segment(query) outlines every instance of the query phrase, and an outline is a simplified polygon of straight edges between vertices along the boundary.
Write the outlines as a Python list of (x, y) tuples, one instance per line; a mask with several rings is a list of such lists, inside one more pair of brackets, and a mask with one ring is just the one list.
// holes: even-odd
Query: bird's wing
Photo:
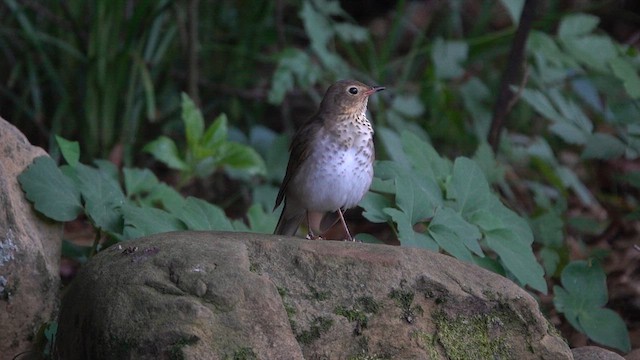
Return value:
[(292, 139), (290, 147), (290, 155), (285, 176), (282, 183), (277, 196), (274, 210), (281, 204), (284, 199), (288, 185), (301, 164), (309, 157), (310, 153), (311, 145), (317, 136), (318, 127), (322, 126), (322, 121), (320, 117), (315, 115), (305, 124), (300, 127)]

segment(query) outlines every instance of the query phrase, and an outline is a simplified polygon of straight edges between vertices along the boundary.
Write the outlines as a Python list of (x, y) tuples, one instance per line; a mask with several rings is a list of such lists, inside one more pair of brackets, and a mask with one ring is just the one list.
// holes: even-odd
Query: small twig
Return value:
[(512, 109), (518, 101), (520, 98), (528, 80), (529, 76), (529, 68), (527, 64), (524, 64), (524, 73), (518, 86), (516, 94), (513, 96), (511, 100), (507, 106), (507, 113), (510, 113)]
[(525, 0), (518, 27), (515, 34), (513, 43), (508, 56), (508, 62), (503, 74), (497, 99), (494, 108), (491, 126), (488, 136), (488, 142), (496, 153), (499, 144), (500, 136), (506, 118), (512, 106), (510, 104), (516, 96), (510, 88), (511, 84), (516, 82), (519, 70), (524, 62), (524, 54), (526, 42), (531, 28), (537, 6), (537, 0)]

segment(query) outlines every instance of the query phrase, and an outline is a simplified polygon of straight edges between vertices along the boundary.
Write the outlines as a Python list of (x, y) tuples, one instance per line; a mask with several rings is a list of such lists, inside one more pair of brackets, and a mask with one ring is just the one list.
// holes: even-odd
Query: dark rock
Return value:
[(26, 199), (19, 185), (17, 177), (35, 158), (47, 154), (41, 149), (31, 145), (20, 131), (0, 117), (0, 353), (2, 358), (13, 358), (16, 354), (34, 352), (33, 343), (40, 328), (44, 323), (54, 320), (57, 309), (59, 293), (59, 268), (62, 231), (62, 224), (55, 224), (38, 215)]
[(161, 234), (113, 246), (100, 253), (83, 268), (69, 288), (62, 304), (57, 341), (58, 355), (67, 360), (128, 358), (147, 359), (427, 359), (572, 359), (570, 349), (541, 314), (533, 298), (509, 280), (485, 270), (443, 255), (417, 249), (330, 241), (310, 241), (276, 236), (239, 233), (180, 232)]

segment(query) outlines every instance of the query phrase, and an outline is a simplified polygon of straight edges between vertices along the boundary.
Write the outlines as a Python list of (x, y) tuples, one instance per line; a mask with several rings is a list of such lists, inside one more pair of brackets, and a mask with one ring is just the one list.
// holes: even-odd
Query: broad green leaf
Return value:
[(211, 125), (207, 129), (204, 135), (201, 140), (201, 145), (205, 148), (209, 149), (215, 152), (227, 138), (228, 132), (228, 119), (225, 113), (219, 115)]
[(483, 231), (489, 231), (501, 229), (507, 227), (499, 215), (493, 213), (487, 209), (483, 209), (473, 213), (468, 219), (471, 223), (476, 225)]
[(46, 156), (42, 156), (35, 159), (33, 163), (17, 177), (27, 198), (34, 204), (35, 209), (50, 219), (61, 222), (74, 220), (83, 210), (81, 202), (80, 192), (69, 178), (63, 174), (50, 157)]
[(388, 128), (383, 127), (379, 127), (376, 131), (378, 136), (380, 139), (387, 155), (388, 155), (390, 159), (397, 163), (402, 167), (409, 168), (410, 164), (407, 158), (405, 151), (403, 151), (403, 143), (399, 135), (394, 131)]
[(554, 133), (560, 137), (566, 142), (570, 144), (581, 145), (585, 144), (587, 140), (588, 133), (586, 133), (575, 125), (571, 123), (567, 122), (556, 122), (549, 127), (549, 130)]
[(578, 306), (582, 309), (588, 308), (601, 307), (605, 305), (608, 299), (608, 295), (606, 283), (606, 276), (601, 266), (596, 262), (590, 263), (586, 261), (580, 260), (568, 264), (563, 270), (561, 276), (561, 282), (563, 287), (573, 298), (572, 306)]
[(413, 167), (417, 176), (434, 181), (442, 181), (451, 174), (452, 164), (450, 160), (441, 157), (433, 147), (433, 146), (419, 137), (415, 134), (404, 130), (401, 135), (401, 140), (406, 158)]
[(463, 261), (474, 262), (470, 252), (463, 244), (458, 235), (445, 226), (439, 225), (432, 222), (428, 231), (429, 236), (444, 250), (456, 258)]
[(179, 219), (186, 224), (187, 229), (192, 230), (211, 230), (232, 231), (233, 227), (223, 210), (218, 207), (203, 200), (192, 197), (188, 197), (184, 203), (183, 207), (173, 214)]
[(433, 216), (436, 207), (442, 203), (442, 197), (440, 194), (440, 189), (429, 179), (415, 179), (409, 171), (399, 167), (395, 181), (396, 189), (396, 201), (397, 205), (404, 213), (408, 215), (412, 224), (425, 220)]
[(150, 153), (158, 160), (162, 162), (171, 169), (185, 171), (189, 169), (189, 167), (187, 163), (181, 159), (178, 149), (174, 141), (165, 136), (160, 136), (159, 138), (147, 144), (143, 149), (143, 151)]
[(618, 313), (610, 309), (604, 308), (597, 308), (580, 314), (578, 319), (583, 329), (590, 339), (603, 345), (615, 348), (626, 353), (631, 350), (630, 338), (625, 323)]
[(626, 145), (620, 140), (612, 135), (605, 133), (595, 133), (588, 138), (586, 145), (582, 153), (582, 157), (586, 159), (593, 159), (610, 160), (624, 155)]
[(85, 213), (92, 220), (96, 227), (112, 234), (121, 234), (123, 230), (123, 221), (120, 209), (125, 202), (125, 197), (118, 183), (107, 174), (95, 168), (90, 167), (83, 164), (78, 164), (76, 168), (79, 182), (78, 186), (85, 204)]
[(493, 184), (501, 182), (504, 180), (505, 169), (496, 159), (495, 155), (490, 145), (486, 141), (482, 141), (476, 150), (473, 159), (483, 172), (489, 183)]
[[(619, 55), (616, 46), (610, 37), (598, 35), (588, 35), (577, 38), (573, 38), (563, 41), (563, 45), (574, 58), (577, 61), (591, 68), (601, 72), (607, 72), (610, 61)], [(593, 51), (593, 49), (597, 49), (597, 51)]]
[(172, 187), (164, 183), (160, 183), (152, 189), (152, 191), (140, 202), (150, 207), (160, 207), (168, 212), (173, 213), (184, 206), (184, 202), (186, 201), (183, 196)]
[(201, 112), (193, 101), (189, 97), (186, 93), (182, 93), (182, 118), (185, 128), (186, 138), (189, 149), (193, 149), (200, 141), (204, 132), (204, 120)]
[(532, 229), (534, 232), (535, 237), (538, 242), (545, 245), (558, 248), (564, 245), (564, 223), (560, 215), (553, 211), (548, 211), (531, 220)]
[(466, 61), (468, 56), (468, 44), (463, 41), (446, 41), (441, 38), (437, 38), (432, 47), (431, 57), (433, 61), (437, 79), (449, 79), (459, 77), (464, 74), (464, 69), (461, 64)]
[(526, 244), (518, 240), (518, 235), (514, 230), (508, 229), (499, 229), (485, 232), (485, 236), (488, 246), (497, 253), (501, 261), (505, 266), (514, 276), (522, 286), (528, 285), (537, 290), (546, 294), (547, 290), (547, 285), (544, 278), (544, 272), (534, 255), (530, 244)]
[(397, 225), (398, 229), (398, 238), (402, 246), (421, 248), (427, 249), (438, 252), (438, 245), (430, 238), (424, 234), (418, 233), (414, 231), (408, 215), (398, 209), (392, 208), (387, 208), (383, 211), (390, 215), (393, 220)]
[(142, 195), (151, 191), (159, 184), (157, 177), (149, 169), (127, 168), (123, 168), (125, 190), (128, 198), (130, 198), (135, 195)]
[(638, 69), (633, 67), (631, 63), (626, 59), (622, 57), (615, 57), (609, 61), (609, 65), (612, 69), (616, 77), (623, 82), (625, 89), (630, 96), (635, 99), (640, 99), (640, 77), (638, 74)]
[[(459, 213), (455, 212), (452, 208), (445, 207), (438, 209), (430, 223), (429, 230), (431, 234), (432, 230), (432, 227), (442, 227), (453, 233), (461, 244), (480, 257), (485, 256), (478, 242), (482, 236), (478, 228), (464, 219)], [(463, 258), (466, 260), (471, 261), (471, 255), (467, 252), (467, 257)], [(436, 239), (441, 246), (451, 253), (451, 252)], [(453, 256), (459, 257), (458, 256), (452, 253)]]
[(546, 246), (539, 250), (539, 256), (541, 260), (546, 274), (550, 277), (555, 275), (559, 265), (560, 261), (560, 256), (557, 250)]
[(239, 143), (227, 142), (221, 148), (221, 153), (218, 162), (218, 166), (225, 166), (230, 168), (244, 171), (252, 175), (259, 174), (266, 174), (266, 167), (262, 158), (257, 152), (250, 147)]
[(522, 90), (522, 99), (526, 101), (530, 105), (539, 113), (544, 117), (552, 121), (556, 122), (560, 122), (563, 120), (561, 115), (559, 114), (545, 94), (537, 90), (529, 89), (526, 88)]
[(554, 305), (558, 311), (564, 313), (565, 317), (575, 328), (584, 333), (592, 339), (604, 345), (615, 347), (623, 351), (628, 351), (630, 347), (628, 335), (625, 325), (619, 315), (612, 311), (602, 307), (607, 303), (608, 298), (605, 272), (597, 262), (589, 262), (580, 260), (568, 264), (563, 270), (561, 276), (562, 287), (554, 285)]
[(455, 200), (454, 208), (462, 214), (465, 218), (470, 216), (475, 212), (485, 207), (489, 204), (489, 199), (491, 194), (489, 186), (481, 170), (473, 160), (463, 157), (458, 157), (454, 163), (451, 181), (447, 186), (447, 197)]
[(78, 142), (74, 141), (70, 141), (63, 138), (57, 135), (56, 134), (55, 138), (62, 155), (65, 160), (71, 167), (75, 167), (79, 163), (80, 153), (80, 146)]
[(185, 230), (184, 224), (173, 215), (159, 209), (148, 207), (140, 207), (125, 203), (122, 207), (125, 228), (123, 238), (127, 240), (144, 236), (147, 236), (158, 233), (174, 231)]
[(393, 205), (391, 200), (386, 196), (371, 192), (368, 192), (365, 196), (361, 201), (359, 205), (364, 209), (363, 216), (368, 220), (375, 223), (383, 223), (388, 221), (392, 218), (382, 210), (386, 208), (391, 208)]
[(558, 31), (558, 36), (565, 39), (588, 34), (595, 30), (600, 20), (597, 16), (580, 13), (565, 16), (560, 23)]
[(591, 121), (574, 101), (567, 99), (559, 90), (554, 88), (547, 91), (547, 94), (561, 114), (564, 122), (568, 122), (576, 126), (583, 132), (587, 134), (593, 132), (593, 125)]

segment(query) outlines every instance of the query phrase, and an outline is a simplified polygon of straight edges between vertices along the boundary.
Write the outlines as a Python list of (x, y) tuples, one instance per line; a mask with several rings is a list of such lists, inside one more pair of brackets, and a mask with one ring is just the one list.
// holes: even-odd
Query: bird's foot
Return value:
[(323, 240), (323, 238), (321, 236), (313, 234), (312, 232), (309, 232), (306, 237), (307, 240)]

